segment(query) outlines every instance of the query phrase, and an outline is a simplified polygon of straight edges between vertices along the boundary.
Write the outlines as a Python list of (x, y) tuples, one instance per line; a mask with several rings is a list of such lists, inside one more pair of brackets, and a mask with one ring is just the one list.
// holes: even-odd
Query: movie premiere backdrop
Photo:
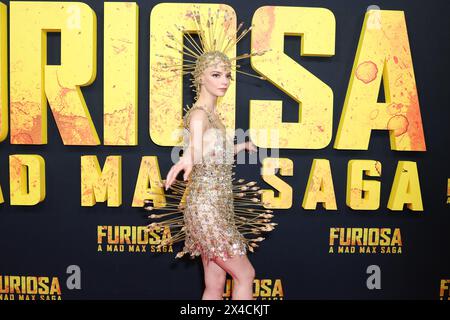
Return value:
[[(249, 257), (255, 268), (254, 295), (256, 299), (449, 299), (450, 282), (449, 235), (449, 115), (449, 20), (445, 18), (450, 8), (448, 1), (370, 1), (362, 0), (310, 1), (273, 0), (269, 1), (225, 1), (220, 3), (63, 1), (3, 1), (0, 6), (1, 113), (0, 118), (0, 300), (119, 299), (200, 299), (203, 287), (201, 259), (174, 259), (180, 243), (156, 249), (161, 240), (171, 236), (170, 229), (146, 233), (149, 212), (141, 208), (150, 191), (160, 188), (150, 182), (165, 178), (181, 140), (172, 134), (182, 125), (183, 107), (194, 102), (188, 75), (158, 81), (157, 66), (159, 55), (174, 54), (165, 46), (168, 30), (183, 42), (183, 35), (174, 25), (184, 26), (194, 37), (198, 29), (186, 16), (195, 4), (204, 15), (210, 10), (226, 9), (233, 13), (232, 29), (242, 22), (253, 30), (234, 47), (236, 54), (271, 48), (266, 54), (242, 61), (242, 70), (266, 77), (266, 81), (238, 74), (217, 109), (229, 127), (251, 132), (248, 137), (259, 147), (257, 156), (242, 153), (246, 163), (235, 166), (236, 177), (257, 181), (264, 191), (262, 198), (274, 212), (277, 227)], [(268, 129), (279, 134), (275, 141), (257, 133)], [(223, 299), (230, 299), (233, 282), (228, 278)]]

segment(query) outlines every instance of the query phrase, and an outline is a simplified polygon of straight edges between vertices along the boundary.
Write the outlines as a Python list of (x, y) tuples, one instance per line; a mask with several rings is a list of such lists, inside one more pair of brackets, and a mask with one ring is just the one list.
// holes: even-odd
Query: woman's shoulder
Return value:
[(205, 119), (209, 120), (209, 115), (208, 113), (203, 107), (199, 106), (192, 105), (191, 107), (186, 106), (188, 107), (185, 108), (186, 112), (183, 118), (183, 120), (184, 128), (189, 129), (189, 125), (190, 121), (191, 118), (195, 118), (199, 120), (203, 120)]

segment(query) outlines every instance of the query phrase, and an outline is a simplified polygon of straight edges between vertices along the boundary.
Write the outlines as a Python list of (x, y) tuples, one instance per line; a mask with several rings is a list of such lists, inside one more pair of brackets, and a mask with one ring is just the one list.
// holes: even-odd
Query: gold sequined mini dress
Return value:
[[(255, 243), (264, 240), (260, 233), (274, 230), (275, 223), (271, 223), (272, 211), (265, 209), (260, 197), (262, 192), (254, 181), (246, 182), (244, 178), (236, 181), (233, 177), (234, 157), (234, 143), (232, 137), (227, 135), (224, 124), (201, 106), (194, 106), (188, 110), (183, 119), (185, 132), (184, 137), (184, 147), (188, 147), (189, 135), (189, 120), (191, 112), (196, 109), (200, 109), (206, 112), (210, 126), (203, 136), (203, 158), (201, 163), (194, 164), (187, 182), (175, 180), (169, 190), (173, 192), (165, 201), (166, 205), (161, 207), (154, 205), (146, 205), (145, 209), (153, 212), (149, 217), (153, 222), (148, 225), (149, 231), (158, 228), (169, 227), (172, 236), (159, 245), (171, 244), (184, 240), (184, 248), (176, 255), (177, 259), (185, 254), (189, 254), (191, 258), (202, 255), (210, 260), (219, 257), (224, 261), (236, 255), (245, 255), (249, 249), (253, 253), (253, 248), (259, 246)], [(146, 204), (153, 204), (153, 200), (146, 200)], [(154, 195), (162, 195), (162, 193), (150, 193)], [(162, 180), (158, 185), (163, 186)]]

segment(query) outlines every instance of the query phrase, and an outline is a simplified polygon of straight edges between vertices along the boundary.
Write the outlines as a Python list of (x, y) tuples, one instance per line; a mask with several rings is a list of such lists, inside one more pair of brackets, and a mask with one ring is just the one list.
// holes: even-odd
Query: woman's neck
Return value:
[(217, 97), (202, 98), (202, 96), (200, 96), (198, 100), (195, 103), (195, 105), (202, 106), (206, 108), (210, 113), (214, 113), (216, 108), (217, 102)]

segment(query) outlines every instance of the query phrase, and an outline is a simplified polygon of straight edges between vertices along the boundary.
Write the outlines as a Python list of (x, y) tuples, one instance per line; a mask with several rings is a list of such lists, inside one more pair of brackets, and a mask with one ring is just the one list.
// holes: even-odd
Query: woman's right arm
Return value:
[(187, 180), (194, 165), (203, 162), (203, 135), (207, 127), (207, 116), (203, 110), (193, 110), (190, 115), (189, 120), (189, 142), (187, 150), (176, 164), (169, 170), (165, 183), (165, 189), (167, 190), (176, 178), (180, 171), (184, 171), (183, 179)]
[(189, 130), (190, 134), (189, 139), (188, 155), (190, 156), (193, 165), (201, 163), (203, 160), (203, 135), (207, 128), (207, 116), (204, 110), (193, 110), (190, 116), (189, 125)]

